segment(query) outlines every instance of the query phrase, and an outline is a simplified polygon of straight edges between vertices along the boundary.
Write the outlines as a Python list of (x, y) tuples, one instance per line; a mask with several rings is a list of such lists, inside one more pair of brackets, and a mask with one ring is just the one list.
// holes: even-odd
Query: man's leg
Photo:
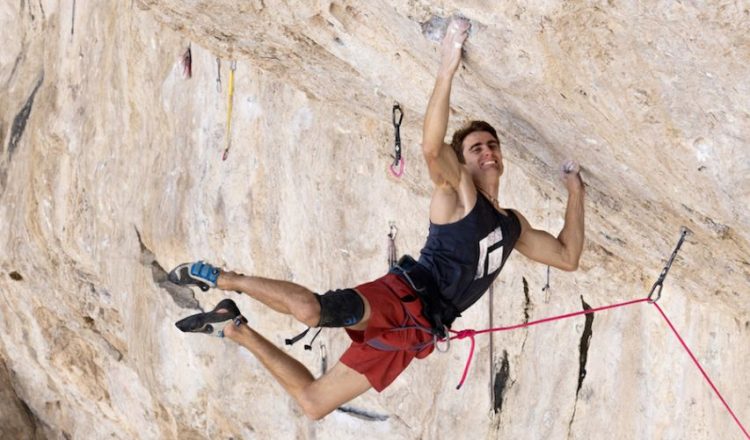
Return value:
[(298, 361), (282, 351), (248, 326), (244, 324), (237, 326), (230, 324), (224, 328), (224, 336), (247, 348), (257, 358), (282, 386), (297, 402), (307, 417), (317, 420), (322, 418), (340, 406), (367, 391), (371, 386), (365, 376), (339, 362), (330, 370), (317, 380), (313, 378), (312, 374)]
[[(320, 304), (312, 291), (300, 285), (291, 282), (238, 274), (234, 272), (226, 272), (222, 271), (216, 281), (216, 287), (225, 290), (243, 292), (278, 312), (291, 315), (301, 322), (310, 327), (316, 327), (320, 322)], [(349, 327), (356, 330), (365, 330), (370, 314), (370, 308), (366, 299), (360, 295), (364, 304), (364, 315), (357, 325)]]

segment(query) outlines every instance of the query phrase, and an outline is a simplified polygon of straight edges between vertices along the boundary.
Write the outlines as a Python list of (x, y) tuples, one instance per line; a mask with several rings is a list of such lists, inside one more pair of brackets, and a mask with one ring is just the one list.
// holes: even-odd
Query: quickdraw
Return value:
[[(687, 236), (692, 233), (688, 228), (682, 226), (680, 238), (670, 258), (661, 273), (658, 279), (652, 287), (647, 297), (649, 301), (654, 303), (660, 299), (664, 281), (679, 250)], [(652, 300), (653, 293), (656, 293), (656, 297)]]
[[(390, 171), (395, 177), (400, 178), (403, 174), (405, 166), (405, 161), (403, 157), (402, 158), (400, 131), (400, 127), (403, 117), (403, 112), (399, 104), (395, 103), (392, 109), (392, 116), (395, 133), (394, 156), (394, 162), (389, 167)], [(398, 170), (394, 169), (398, 166)]]
[(388, 266), (390, 270), (396, 265), (397, 259), (397, 251), (395, 242), (398, 230), (394, 222), (389, 222), (390, 230), (388, 234)]
[(234, 82), (234, 76), (236, 68), (236, 60), (232, 60), (230, 64), (230, 70), (228, 90), (227, 124), (226, 137), (226, 147), (223, 154), (222, 160), (226, 160), (228, 156), (229, 150), (231, 146), (231, 121), (233, 106)]

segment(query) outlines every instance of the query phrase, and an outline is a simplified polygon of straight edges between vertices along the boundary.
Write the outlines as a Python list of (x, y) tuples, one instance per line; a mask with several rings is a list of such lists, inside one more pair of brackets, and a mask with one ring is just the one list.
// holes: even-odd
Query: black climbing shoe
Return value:
[(207, 291), (209, 288), (216, 287), (216, 282), (220, 273), (219, 269), (209, 264), (202, 261), (191, 263), (184, 263), (174, 268), (168, 275), (168, 279), (173, 283), (180, 285), (197, 285), (203, 291)]
[[(238, 326), (249, 321), (243, 316), (234, 301), (230, 299), (224, 299), (216, 305), (212, 311), (192, 315), (174, 323), (181, 331), (186, 332), (204, 333), (210, 335), (218, 337), (224, 337), (223, 328), (230, 324)], [(217, 311), (224, 309), (222, 312)]]

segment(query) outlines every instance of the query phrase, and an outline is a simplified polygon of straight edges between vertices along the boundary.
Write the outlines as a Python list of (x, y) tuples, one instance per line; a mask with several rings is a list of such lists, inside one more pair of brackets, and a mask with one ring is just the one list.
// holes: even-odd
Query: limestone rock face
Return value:
[[(559, 163), (570, 157), (581, 161), (587, 186), (585, 252), (577, 273), (552, 271), (515, 253), (489, 294), (456, 321), (455, 329), (510, 325), (645, 297), (676, 244), (681, 225), (692, 230), (669, 274), (659, 302), (744, 426), (750, 425), (750, 394), (746, 365), (750, 364), (750, 147), (750, 6), (745, 2), (542, 2), (318, 1), (314, 2), (141, 0), (103, 3), (41, 0), (5, 2), (0, 6), (4, 43), (0, 48), (0, 399), (0, 438), (406, 438), (543, 438), (692, 439), (743, 438), (743, 434), (653, 306), (644, 303), (476, 339), (476, 352), (465, 386), (454, 390), (469, 352), (469, 340), (454, 341), (450, 351), (416, 362), (383, 393), (369, 392), (319, 422), (310, 422), (251, 354), (227, 341), (180, 333), (172, 324), (231, 295), (256, 329), (278, 345), (305, 326), (234, 293), (192, 291), (169, 284), (165, 272), (178, 263), (202, 258), (233, 270), (294, 281), (317, 291), (353, 286), (380, 276), (386, 269), (388, 222), (396, 222), (398, 253), (418, 254), (426, 236), (431, 185), (420, 151), (422, 118), (438, 66), (438, 42), (449, 17), (461, 14), (473, 23), (462, 67), (453, 84), (451, 130), (470, 119), (486, 119), (499, 129), (505, 160), (500, 202), (523, 213), (534, 227), (559, 232), (567, 196), (557, 177)], [(342, 330), (324, 330), (308, 352), (298, 344), (285, 349), (317, 375), (333, 365), (349, 343)], [(400, 179), (388, 173), (394, 141), (390, 110), (395, 101), (405, 110), (401, 131), (406, 170)], [(227, 123), (230, 60), (236, 60), (231, 127)], [(190, 46), (192, 77), (185, 74), (179, 60)]]

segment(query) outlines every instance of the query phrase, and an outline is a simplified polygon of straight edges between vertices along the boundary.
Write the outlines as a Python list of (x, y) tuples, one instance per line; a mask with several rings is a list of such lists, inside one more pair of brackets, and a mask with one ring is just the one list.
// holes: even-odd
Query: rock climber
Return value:
[(494, 281), (513, 249), (535, 261), (567, 271), (577, 270), (584, 243), (584, 187), (577, 162), (564, 163), (561, 176), (568, 193), (564, 226), (557, 237), (532, 227), (518, 211), (501, 207), (499, 201), (499, 183), (503, 170), (501, 142), (494, 128), (486, 122), (474, 121), (455, 132), (450, 145), (445, 143), (452, 81), (460, 64), (463, 46), (470, 29), (466, 19), (452, 19), (441, 45), (441, 61), (434, 87), (426, 112), (423, 130), (423, 154), (434, 186), (429, 213), (429, 235), (417, 261), (406, 255), (383, 277), (356, 287), (329, 291), (321, 295), (295, 283), (224, 271), (202, 261), (179, 265), (169, 273), (169, 280), (178, 284), (242, 292), (278, 312), (291, 315), (309, 327), (344, 327), (352, 342), (335, 366), (316, 379), (306, 367), (266, 339), (248, 324), (233, 301), (225, 298), (210, 312), (197, 314), (178, 321), (177, 326), (185, 332), (213, 333), (236, 342), (251, 352), (299, 405), (305, 415), (318, 420), (371, 388), (382, 392), (416, 358), (425, 358), (446, 337), (453, 320), (480, 298)]

